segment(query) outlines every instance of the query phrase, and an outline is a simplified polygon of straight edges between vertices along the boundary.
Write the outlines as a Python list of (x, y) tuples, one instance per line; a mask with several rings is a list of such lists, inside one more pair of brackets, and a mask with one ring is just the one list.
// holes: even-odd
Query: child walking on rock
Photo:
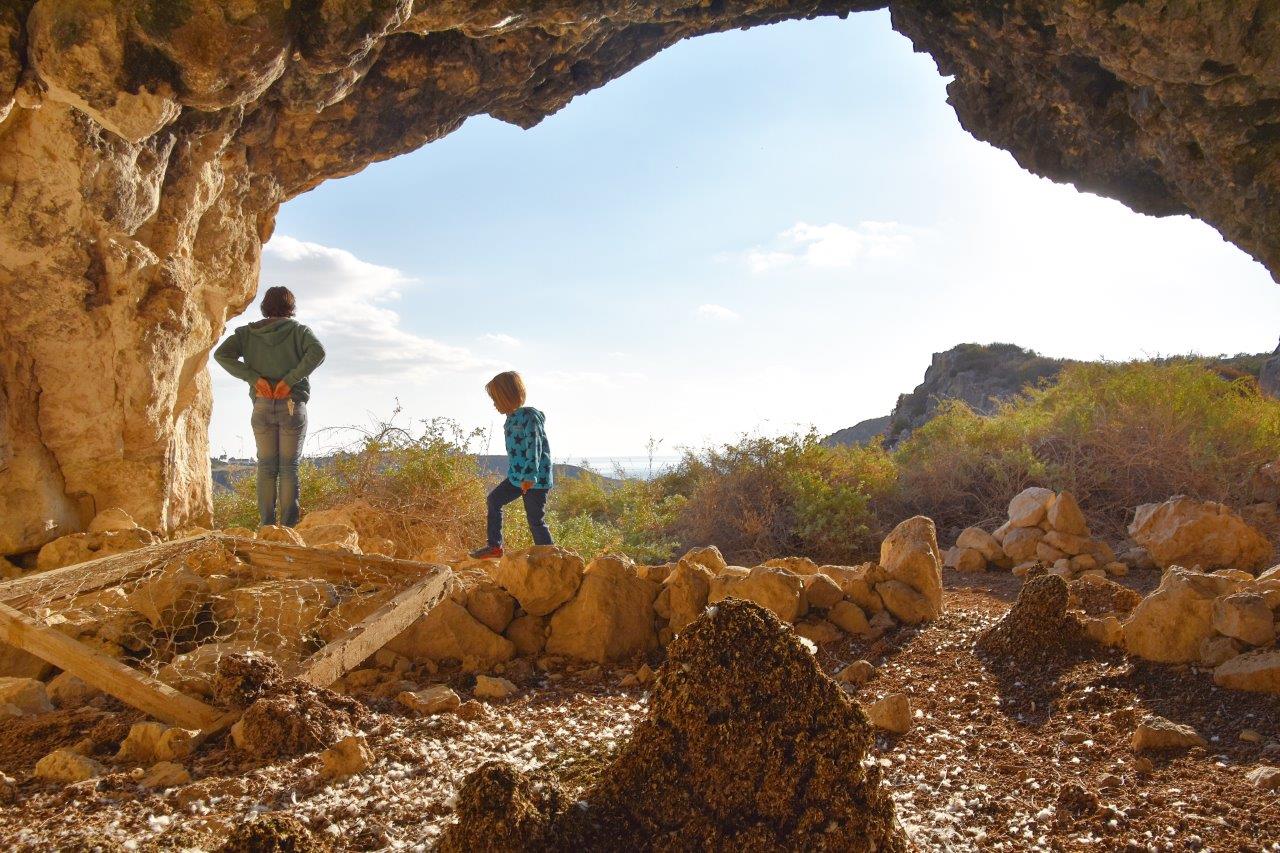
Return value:
[(485, 387), (497, 410), (506, 416), (504, 427), (505, 445), (509, 461), (508, 476), (489, 493), (487, 500), (487, 545), (470, 553), (476, 560), (502, 557), (502, 508), (518, 498), (522, 498), (534, 545), (553, 545), (551, 533), (545, 522), (545, 506), (553, 481), (550, 449), (545, 430), (545, 416), (539, 409), (525, 406), (526, 390), (522, 377), (515, 370), (497, 374)]

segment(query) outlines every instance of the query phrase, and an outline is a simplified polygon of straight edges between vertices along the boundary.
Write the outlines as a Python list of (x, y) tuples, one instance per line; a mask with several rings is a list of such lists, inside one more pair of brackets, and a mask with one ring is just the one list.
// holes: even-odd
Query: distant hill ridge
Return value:
[[(1020, 393), (1026, 388), (1053, 381), (1064, 367), (1075, 362), (1071, 360), (1050, 358), (1013, 344), (1001, 343), (984, 344), (964, 343), (934, 355), (921, 383), (912, 392), (901, 394), (890, 415), (865, 420), (828, 436), (822, 441), (826, 446), (861, 445), (883, 435), (886, 446), (896, 445), (934, 417), (942, 403), (949, 400), (962, 400), (980, 414), (992, 414), (999, 403)], [(1271, 353), (1224, 356), (1207, 359), (1210, 366), (1228, 378), (1247, 376), (1257, 378)], [(1173, 361), (1192, 357), (1182, 356), (1157, 361)]]
[[(214, 492), (232, 492), (235, 481), (254, 472), (255, 459), (230, 459), (210, 458)], [(504, 476), (507, 471), (507, 457), (503, 455), (487, 455), (477, 454), (473, 456), (482, 472), (498, 477)], [(607, 482), (616, 482), (613, 478), (602, 475), (585, 467), (564, 463), (555, 463), (553, 467), (555, 477), (565, 479), (575, 479), (588, 474), (600, 477)], [(331, 455), (305, 458), (322, 468), (333, 463), (335, 456)]]

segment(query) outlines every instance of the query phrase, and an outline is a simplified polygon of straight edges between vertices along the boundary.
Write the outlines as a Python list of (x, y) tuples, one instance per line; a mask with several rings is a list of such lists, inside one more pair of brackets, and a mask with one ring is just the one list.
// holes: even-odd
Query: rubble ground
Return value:
[[(1217, 689), (1208, 673), (1130, 659), (1102, 650), (1046, 674), (1030, 670), (1022, 677), (990, 673), (972, 652), (976, 639), (1007, 611), (1022, 585), (1018, 577), (946, 572), (946, 611), (931, 625), (898, 629), (871, 644), (851, 639), (821, 647), (817, 661), (831, 674), (864, 657), (877, 667), (869, 681), (853, 690), (864, 705), (900, 692), (910, 700), (912, 727), (901, 736), (878, 733), (867, 760), (879, 763), (905, 829), (921, 850), (1133, 850), (1280, 851), (1280, 794), (1260, 790), (1245, 777), (1260, 765), (1280, 765), (1280, 697)], [(216, 739), (186, 762), (195, 782), (163, 792), (144, 792), (127, 771), (64, 787), (28, 779), (34, 760), (51, 748), (110, 738), (112, 715), (60, 713), (41, 727), (39, 748), (22, 750), (17, 730), (4, 732), (0, 770), (19, 781), (13, 802), (0, 809), (0, 848), (9, 849), (217, 850), (246, 819), (266, 813), (291, 817), (313, 834), (314, 850), (431, 849), (452, 819), (461, 779), (487, 761), (497, 759), (550, 776), (573, 796), (583, 792), (624, 743), (647, 710), (646, 688), (617, 685), (628, 670), (581, 666), (551, 673), (531, 672), (513, 698), (420, 719), (376, 703), (365, 733), (375, 761), (366, 772), (335, 782), (325, 782), (317, 754), (282, 760), (248, 758), (225, 741)], [(1149, 714), (1192, 727), (1209, 745), (1178, 752), (1134, 754), (1130, 737)], [(465, 675), (452, 684), (469, 699)]]

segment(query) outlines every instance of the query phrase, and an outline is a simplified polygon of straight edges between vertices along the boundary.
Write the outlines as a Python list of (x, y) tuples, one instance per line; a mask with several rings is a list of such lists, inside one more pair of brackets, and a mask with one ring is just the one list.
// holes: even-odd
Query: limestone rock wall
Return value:
[[(527, 127), (683, 38), (739, 27), (884, 7), (884, 0), (546, 0), (182, 0), (0, 0), (0, 554), (30, 549), (86, 524), (100, 508), (120, 505), (144, 526), (160, 530), (206, 520), (210, 498), (206, 432), (210, 401), (205, 359), (230, 318), (245, 310), (256, 288), (260, 250), (282, 202), (323, 182), (438, 139), (480, 113)], [(1280, 60), (1273, 51), (1280, 10), (1258, 4), (1010, 0), (893, 0), (893, 23), (956, 78), (949, 92), (962, 121), (975, 135), (1011, 150), (1027, 169), (1118, 198), (1146, 213), (1195, 213), (1277, 271), (1280, 267), (1280, 206), (1275, 205)]]

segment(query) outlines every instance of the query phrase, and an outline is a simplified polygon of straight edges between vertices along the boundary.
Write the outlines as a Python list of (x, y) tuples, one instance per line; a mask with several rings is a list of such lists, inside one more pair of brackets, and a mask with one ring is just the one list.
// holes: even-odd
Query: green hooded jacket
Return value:
[(307, 378), (325, 359), (325, 350), (309, 327), (288, 318), (268, 318), (236, 328), (232, 335), (217, 348), (213, 357), (226, 371), (249, 384), (251, 398), (256, 397), (254, 386), (259, 378), (265, 378), (273, 387), (280, 379), (290, 386), (292, 399), (303, 403), (310, 398), (310, 386)]

